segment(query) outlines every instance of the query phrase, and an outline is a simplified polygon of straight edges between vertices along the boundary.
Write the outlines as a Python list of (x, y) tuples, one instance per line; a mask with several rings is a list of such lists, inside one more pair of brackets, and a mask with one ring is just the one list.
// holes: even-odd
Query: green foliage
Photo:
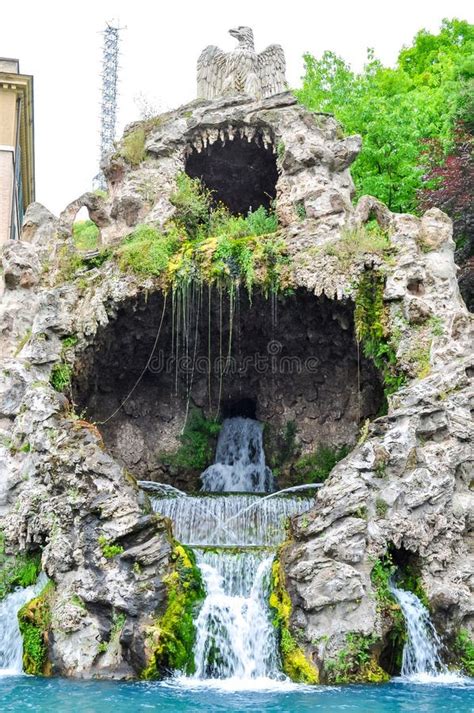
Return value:
[(280, 431), (271, 426), (268, 422), (264, 424), (264, 439), (267, 462), (274, 472), (295, 456), (297, 448), (296, 440), (297, 424), (295, 420), (291, 420), (286, 423), (283, 431)]
[(93, 250), (97, 248), (99, 239), (100, 231), (96, 224), (91, 220), (84, 220), (82, 221), (76, 221), (73, 225), (72, 232), (75, 246), (78, 250), (83, 251)]
[(106, 536), (102, 535), (98, 537), (98, 543), (102, 553), (105, 558), (111, 559), (121, 554), (125, 550), (122, 546), (112, 543)]
[(41, 568), (41, 557), (40, 553), (16, 555), (6, 555), (5, 552), (3, 533), (0, 537), (0, 601), (17, 587), (27, 587), (35, 583), (40, 572)]
[(315, 452), (306, 455), (302, 457), (294, 464), (293, 469), (295, 473), (297, 482), (306, 483), (316, 483), (325, 481), (336, 464), (341, 460), (347, 456), (351, 449), (350, 446), (345, 445), (338, 447), (333, 447), (321, 444)]
[(294, 205), (295, 211), (300, 221), (302, 221), (306, 219), (307, 215), (305, 206), (303, 201), (297, 201)]
[(52, 369), (50, 378), (50, 382), (54, 389), (60, 392), (64, 391), (70, 386), (72, 374), (72, 367), (67, 363), (63, 361), (54, 365)]
[(54, 593), (54, 583), (49, 582), (39, 596), (27, 603), (18, 613), (19, 626), (23, 641), (23, 668), (26, 673), (33, 675), (49, 675), (51, 671), (48, 661), (48, 632), (51, 621), (50, 601)]
[(333, 255), (339, 260), (343, 268), (346, 268), (365, 255), (378, 255), (388, 260), (393, 252), (388, 232), (380, 228), (375, 220), (370, 222), (355, 229), (349, 230), (343, 230), (341, 237), (324, 245), (319, 251), (327, 255)]
[(120, 613), (114, 612), (113, 616), (112, 625), (109, 636), (109, 639), (100, 642), (98, 648), (99, 653), (105, 653), (108, 649), (111, 643), (118, 639), (125, 625), (126, 621), (126, 616), (124, 613)]
[(215, 419), (206, 419), (200, 410), (194, 408), (191, 412), (180, 439), (181, 444), (177, 451), (173, 453), (165, 453), (161, 455), (161, 461), (167, 465), (190, 470), (202, 471), (212, 462), (215, 450), (216, 442), (221, 426)]
[(176, 180), (177, 187), (175, 192), (170, 197), (170, 202), (175, 206), (176, 210), (174, 218), (178, 226), (180, 226), (190, 239), (196, 238), (199, 232), (209, 227), (210, 219), (210, 209), (212, 198), (212, 193), (204, 187), (199, 179), (192, 179), (186, 173), (181, 173)]
[(453, 647), (453, 653), (459, 663), (462, 667), (465, 673), (469, 676), (474, 677), (474, 642), (469, 632), (465, 629), (461, 629), (456, 636)]
[(167, 270), (171, 257), (179, 249), (180, 241), (174, 230), (166, 234), (161, 233), (149, 225), (139, 225), (133, 232), (117, 249), (117, 253), (121, 270), (131, 269), (136, 272), (159, 276)]
[(357, 341), (362, 343), (364, 355), (372, 360), (381, 373), (385, 384), (385, 396), (391, 395), (404, 384), (405, 379), (403, 375), (399, 373), (395, 349), (391, 342), (388, 327), (388, 321), (386, 309), (383, 299), (384, 285), (384, 279), (382, 275), (374, 271), (366, 271), (362, 276), (358, 285), (355, 301), (355, 310), (354, 315)]
[(279, 645), (283, 671), (292, 680), (299, 683), (314, 684), (319, 683), (319, 672), (316, 666), (306, 658), (304, 651), (297, 643), (289, 628), (291, 612), (291, 600), (285, 586), (284, 577), (280, 561), (276, 558), (272, 566), (271, 588), (269, 602), (274, 614), (273, 623), (279, 634)]
[(121, 268), (161, 277), (164, 287), (182, 288), (192, 282), (216, 283), (232, 291), (238, 283), (243, 283), (250, 292), (256, 282), (261, 285), (266, 293), (276, 291), (289, 282), (289, 260), (285, 243), (277, 234), (277, 217), (262, 206), (244, 217), (231, 215), (223, 205), (213, 206), (210, 192), (201, 185), (200, 181), (181, 174), (177, 179), (177, 190), (170, 198), (176, 208), (175, 215), (162, 233), (147, 225), (140, 226), (118, 247), (117, 254)]
[(414, 564), (409, 563), (400, 569), (395, 566), (390, 552), (387, 552), (384, 557), (375, 560), (371, 573), (371, 579), (375, 592), (378, 610), (388, 624), (387, 640), (390, 644), (392, 664), (394, 669), (400, 671), (402, 663), (403, 649), (406, 639), (406, 627), (404, 618), (399, 605), (390, 590), (390, 581), (395, 578), (398, 586), (417, 595), (424, 605), (428, 607), (428, 601), (422, 586), (419, 574), (415, 572)]
[(386, 501), (381, 498), (377, 497), (375, 503), (375, 507), (377, 516), (381, 517), (385, 517), (389, 507)]
[(58, 261), (57, 284), (62, 284), (63, 282), (67, 282), (73, 279), (78, 271), (79, 270), (84, 268), (85, 264), (82, 257), (75, 249), (71, 249), (70, 247), (65, 245), (58, 250)]
[(325, 674), (328, 683), (333, 684), (364, 682), (383, 682), (389, 680), (389, 676), (379, 665), (372, 651), (373, 646), (377, 641), (377, 637), (373, 635), (366, 635), (355, 632), (346, 633), (346, 647), (339, 651), (336, 657), (325, 662)]
[(426, 343), (421, 342), (405, 353), (404, 357), (407, 363), (409, 363), (414, 371), (416, 378), (422, 379), (429, 375), (431, 368), (430, 358), (431, 356), (431, 339)]
[(120, 154), (131, 166), (136, 167), (146, 159), (145, 143), (146, 135), (144, 129), (141, 127), (132, 131), (123, 138), (120, 149)]
[(62, 351), (72, 348), (76, 346), (78, 342), (78, 337), (75, 335), (71, 335), (64, 337), (62, 340)]
[(467, 123), (473, 122), (472, 80), (473, 72), (474, 26), (459, 20), (444, 20), (439, 34), (433, 35), (424, 30), (418, 33), (411, 47), (405, 48), (399, 54), (397, 66), (393, 69), (384, 67), (369, 49), (367, 63), (360, 74), (354, 72), (346, 62), (332, 52), (325, 52), (319, 60), (309, 54), (305, 54), (305, 73), (302, 87), (297, 93), (299, 100), (311, 110), (334, 113), (348, 134), (360, 133), (363, 139), (362, 151), (351, 168), (359, 196), (365, 194), (374, 195), (386, 203), (391, 210), (402, 212), (413, 211), (417, 206), (417, 192), (423, 184), (424, 165), (423, 146), (427, 140), (436, 139), (447, 152), (453, 140), (456, 120), (461, 119)]
[(196, 635), (194, 620), (197, 608), (205, 597), (205, 591), (199, 569), (196, 564), (194, 553), (189, 548), (174, 542), (172, 558), (174, 563), (172, 570), (164, 579), (167, 589), (167, 605), (165, 611), (148, 631), (149, 649), (153, 651), (146, 669), (141, 673), (144, 679), (160, 678), (164, 674), (177, 670), (191, 675), (195, 669), (193, 650)]

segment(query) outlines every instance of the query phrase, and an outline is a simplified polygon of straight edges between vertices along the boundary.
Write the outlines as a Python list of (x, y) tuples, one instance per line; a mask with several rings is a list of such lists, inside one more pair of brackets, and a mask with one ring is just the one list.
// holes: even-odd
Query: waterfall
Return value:
[(23, 654), (22, 639), (19, 627), (17, 615), (21, 608), (29, 601), (39, 594), (44, 587), (48, 580), (45, 574), (41, 573), (35, 584), (25, 588), (18, 588), (3, 599), (0, 603), (0, 676), (13, 675), (18, 675), (22, 673), (22, 658)]
[(247, 418), (236, 417), (224, 420), (219, 436), (216, 453), (215, 463), (205, 470), (201, 476), (203, 491), (212, 492), (270, 492), (273, 488), (273, 476), (271, 470), (266, 466), (263, 447), (262, 424), (255, 420)]
[(154, 510), (172, 519), (174, 535), (181, 542), (188, 545), (239, 546), (276, 546), (284, 540), (286, 525), (289, 517), (308, 510), (308, 497), (295, 497), (277, 496), (267, 501), (258, 495), (236, 495), (208, 496), (204, 495), (183, 497), (151, 497)]
[(174, 534), (179, 541), (193, 548), (206, 590), (206, 597), (195, 620), (196, 636), (194, 655), (196, 670), (193, 681), (210, 679), (231, 682), (233, 686), (267, 685), (286, 680), (281, 670), (277, 638), (268, 603), (270, 571), (277, 546), (284, 540), (289, 516), (307, 511), (314, 498), (306, 495), (273, 494), (273, 474), (266, 465), (263, 447), (262, 425), (252, 419), (237, 417), (224, 420), (219, 437), (214, 464), (205, 470), (201, 477), (204, 491), (202, 495), (190, 496), (159, 487), (153, 490), (145, 484), (150, 491), (154, 510), (172, 519)]
[(401, 675), (409, 677), (418, 677), (422, 676), (435, 677), (448, 673), (447, 667), (443, 663), (441, 657), (441, 642), (430, 618), (428, 610), (414, 593), (395, 587), (392, 583), (391, 591), (398, 602), (400, 606), (405, 620), (407, 632), (407, 639), (403, 651)]
[(268, 614), (268, 609), (265, 596), (273, 556), (245, 552), (230, 554), (205, 552), (197, 557), (207, 592), (207, 596), (196, 621), (196, 640), (195, 653), (196, 669), (195, 678), (200, 679), (214, 678), (225, 679), (233, 678), (242, 679), (272, 678), (279, 677), (279, 664), (275, 631)]

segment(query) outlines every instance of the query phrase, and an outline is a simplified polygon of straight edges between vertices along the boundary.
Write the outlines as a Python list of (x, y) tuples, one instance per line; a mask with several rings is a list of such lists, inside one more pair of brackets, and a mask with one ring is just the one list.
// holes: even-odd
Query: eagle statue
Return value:
[(225, 53), (216, 46), (210, 45), (203, 50), (198, 60), (197, 69), (197, 86), (198, 98), (211, 100), (215, 98), (227, 95), (244, 94), (259, 99), (283, 92), (287, 89), (285, 74), (286, 63), (283, 49), (280, 45), (272, 44), (259, 54), (255, 52), (253, 32), (250, 27), (240, 26), (228, 32), (239, 41), (238, 47), (232, 52)]

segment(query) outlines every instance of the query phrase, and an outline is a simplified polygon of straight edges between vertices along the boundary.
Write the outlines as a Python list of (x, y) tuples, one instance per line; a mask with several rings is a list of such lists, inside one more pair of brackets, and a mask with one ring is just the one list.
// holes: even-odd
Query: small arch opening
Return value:
[(276, 186), (278, 178), (277, 161), (273, 146), (259, 139), (258, 133), (252, 141), (236, 133), (233, 139), (219, 140), (202, 148), (199, 152), (194, 146), (186, 161), (185, 171), (192, 178), (198, 178), (211, 191), (216, 204), (223, 203), (231, 213), (244, 215), (263, 206), (269, 210), (276, 197)]
[(72, 228), (73, 239), (76, 248), (81, 252), (88, 252), (97, 250), (101, 243), (101, 231), (97, 224), (91, 219), (89, 211), (86, 206), (82, 206), (78, 211), (73, 221)]

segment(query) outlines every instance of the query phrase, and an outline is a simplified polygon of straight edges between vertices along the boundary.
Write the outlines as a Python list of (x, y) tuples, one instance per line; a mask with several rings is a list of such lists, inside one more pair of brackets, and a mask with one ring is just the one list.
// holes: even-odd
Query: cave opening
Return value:
[(252, 419), (256, 419), (257, 411), (256, 399), (247, 398), (229, 399), (221, 403), (221, 409), (222, 419), (240, 417)]
[[(404, 545), (396, 546), (393, 542), (389, 542), (387, 550), (387, 554), (384, 560), (387, 567), (393, 568), (391, 579), (396, 587), (412, 592), (421, 600), (423, 604), (427, 605), (426, 596), (423, 589), (421, 577), (421, 559), (418, 553), (408, 549)], [(380, 656), (380, 662), (383, 668), (392, 676), (400, 675), (403, 657), (403, 649), (406, 642), (406, 625), (398, 605), (391, 610), (392, 625), (386, 636), (386, 642)]]
[(193, 147), (186, 160), (185, 171), (192, 178), (199, 178), (205, 187), (211, 191), (215, 204), (223, 203), (232, 214), (247, 215), (249, 211), (257, 210), (261, 205), (270, 210), (276, 197), (276, 187), (278, 176), (276, 156), (273, 145), (263, 138), (257, 131), (251, 139), (237, 132), (231, 138), (219, 139), (202, 147), (200, 151)]
[[(321, 445), (355, 446), (361, 424), (378, 413), (383, 403), (383, 388), (380, 375), (371, 361), (360, 355), (354, 335), (353, 302), (334, 301), (299, 288), (294, 294), (271, 299), (256, 291), (251, 298), (242, 290), (231, 300), (217, 289), (197, 289), (167, 302), (160, 291), (123, 302), (111, 321), (98, 331), (93, 342), (76, 358), (73, 395), (77, 407), (98, 425), (110, 453), (139, 479), (168, 483), (188, 492), (199, 490), (199, 469), (174, 467), (167, 456), (180, 448), (184, 426), (195, 412), (200, 414), (200, 419), (219, 420), (234, 416), (255, 418), (264, 424), (264, 443), (268, 464), (282, 460), (276, 450), (302, 455), (311, 453)], [(282, 488), (292, 484), (280, 474), (277, 485)], [(288, 434), (296, 436), (297, 448), (286, 442)], [(159, 330), (158, 346), (152, 350)]]

